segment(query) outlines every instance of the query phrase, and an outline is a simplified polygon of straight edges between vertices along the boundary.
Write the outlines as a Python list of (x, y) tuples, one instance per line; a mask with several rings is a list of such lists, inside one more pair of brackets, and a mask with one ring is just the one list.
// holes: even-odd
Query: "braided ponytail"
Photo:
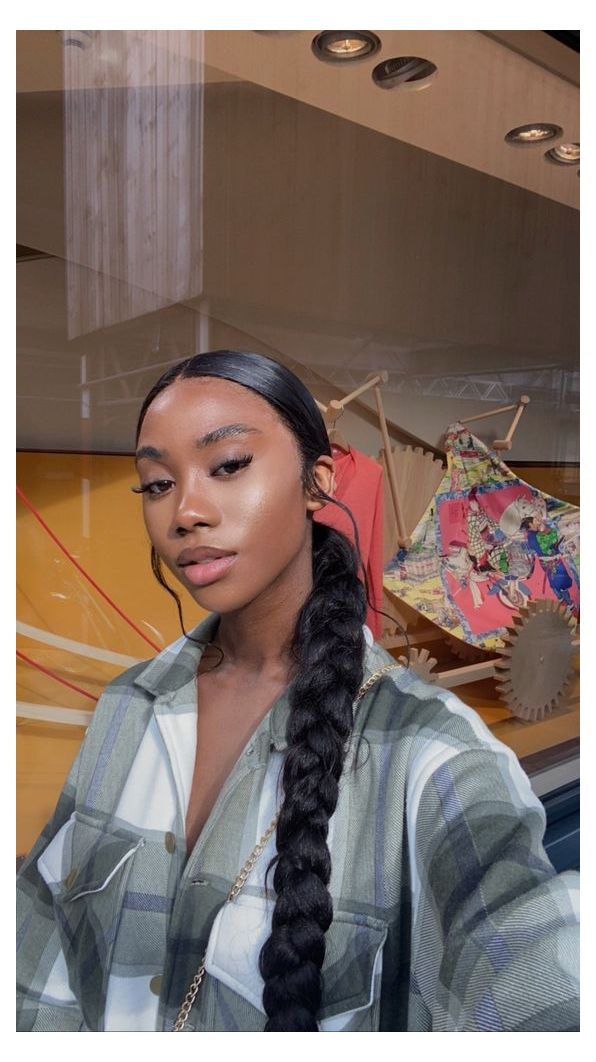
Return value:
[(329, 820), (335, 809), (346, 744), (352, 728), (352, 704), (363, 679), (365, 590), (357, 575), (358, 563), (352, 546), (341, 533), (313, 521), (313, 588), (299, 615), (294, 636), (294, 649), (299, 661), (299, 673), (291, 691), (290, 712), (287, 733), (288, 747), (283, 770), (284, 797), (277, 828), (277, 852), (273, 882), (277, 897), (272, 919), (272, 931), (260, 954), (260, 970), (265, 983), (263, 1002), (268, 1018), (264, 1031), (316, 1031), (322, 988), (321, 969), (325, 953), (325, 933), (332, 921), (332, 901), (327, 887), (332, 873), (327, 838)]

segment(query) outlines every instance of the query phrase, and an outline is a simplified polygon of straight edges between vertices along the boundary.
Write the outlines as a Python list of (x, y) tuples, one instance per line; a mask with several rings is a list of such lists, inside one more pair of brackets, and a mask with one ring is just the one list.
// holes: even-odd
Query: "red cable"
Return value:
[(95, 702), (99, 699), (80, 687), (62, 678), (52, 671), (48, 669), (17, 649), (16, 655), (35, 668), (64, 685), (77, 692), (78, 692)]
[(49, 527), (19, 486), (17, 485), (16, 489), (18, 495), (50, 537), (78, 570), (91, 584), (97, 591), (120, 616), (157, 652), (161, 651), (160, 647), (153, 642), (115, 603), (109, 596), (80, 565)]

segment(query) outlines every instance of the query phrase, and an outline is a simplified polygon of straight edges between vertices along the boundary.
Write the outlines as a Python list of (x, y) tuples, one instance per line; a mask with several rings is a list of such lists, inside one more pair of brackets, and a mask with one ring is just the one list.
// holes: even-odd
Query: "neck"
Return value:
[(273, 585), (246, 606), (234, 612), (222, 614), (213, 642), (225, 655), (220, 669), (240, 671), (256, 676), (275, 675), (289, 676), (295, 663), (290, 651), (298, 615), (312, 589), (312, 561), (309, 549), (302, 555), (291, 573), (286, 572), (283, 580)]

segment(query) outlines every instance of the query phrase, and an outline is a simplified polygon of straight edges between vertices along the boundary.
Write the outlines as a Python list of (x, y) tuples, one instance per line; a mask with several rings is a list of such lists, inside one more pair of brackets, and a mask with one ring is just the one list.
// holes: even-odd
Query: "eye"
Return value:
[(211, 475), (220, 478), (227, 478), (251, 463), (253, 456), (248, 454), (240, 457), (228, 460), (217, 465), (211, 471)]
[(173, 481), (169, 480), (155, 480), (139, 486), (134, 486), (130, 489), (135, 493), (141, 494), (146, 493), (150, 496), (155, 497), (164, 494), (173, 485)]

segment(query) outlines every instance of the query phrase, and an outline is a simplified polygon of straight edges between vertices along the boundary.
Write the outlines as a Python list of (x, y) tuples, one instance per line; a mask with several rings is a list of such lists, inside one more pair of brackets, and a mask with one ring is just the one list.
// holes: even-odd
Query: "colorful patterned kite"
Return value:
[(383, 583), (388, 590), (450, 634), (484, 650), (502, 649), (502, 636), (518, 610), (533, 600), (550, 599), (565, 603), (576, 617), (579, 611), (579, 508), (543, 493), (516, 477), (503, 461), (460, 422), (449, 427), (446, 437), (447, 471), (412, 535), (411, 547), (399, 550), (386, 566)]

